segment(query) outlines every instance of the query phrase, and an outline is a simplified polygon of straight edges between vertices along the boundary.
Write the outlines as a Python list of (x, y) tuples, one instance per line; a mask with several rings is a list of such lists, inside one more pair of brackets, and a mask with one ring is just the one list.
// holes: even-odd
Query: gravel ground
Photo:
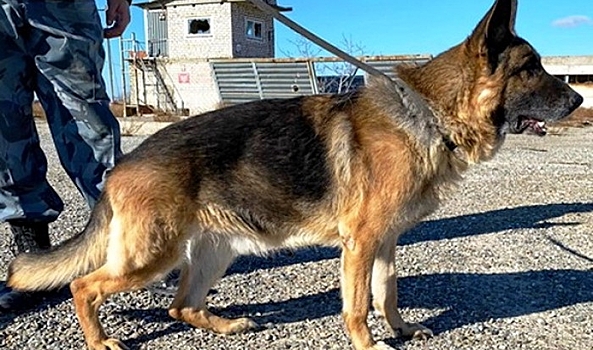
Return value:
[[(401, 238), (398, 255), (400, 306), (406, 320), (421, 322), (435, 331), (435, 337), (426, 341), (405, 341), (395, 338), (375, 316), (369, 316), (374, 335), (397, 349), (548, 349), (593, 350), (593, 170), (593, 128), (565, 130), (559, 137), (511, 136), (496, 158), (471, 170), (457, 192), (432, 216)], [(173, 297), (146, 290), (114, 296), (102, 307), (102, 320), (109, 334), (122, 339), (133, 349), (350, 349), (349, 342), (343, 330), (340, 313), (338, 252), (331, 249), (317, 248), (273, 255), (267, 258), (244, 257), (238, 260), (209, 296), (210, 305), (220, 314), (231, 317), (250, 316), (263, 327), (258, 331), (241, 335), (221, 336), (192, 328), (169, 318), (166, 309)], [(68, 293), (63, 294), (23, 313), (0, 315), (0, 349), (83, 349), (84, 342)], [(53, 242), (59, 242), (82, 228), (89, 214), (84, 203), (60, 167), (51, 145), (45, 124), (40, 124), (40, 131), (50, 164), (50, 181), (63, 196), (67, 208), (51, 228)], [(11, 258), (6, 225), (0, 225), (0, 280), (5, 280), (7, 265)], [(124, 150), (129, 150), (141, 141), (142, 137), (124, 137)]]

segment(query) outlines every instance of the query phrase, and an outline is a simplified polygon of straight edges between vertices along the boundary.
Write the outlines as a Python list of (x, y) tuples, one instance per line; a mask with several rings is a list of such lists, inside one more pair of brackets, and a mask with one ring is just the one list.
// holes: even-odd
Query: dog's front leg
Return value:
[[(342, 266), (341, 273), (341, 287), (343, 303), (343, 316), (347, 332), (348, 332), (355, 350), (387, 350), (393, 348), (381, 343), (377, 343), (373, 340), (367, 323), (370, 301), (371, 276), (375, 252), (377, 248), (376, 235), (359, 229), (352, 231), (348, 228), (340, 227), (340, 233), (343, 244), (341, 262)], [(355, 236), (350, 232), (356, 232)]]
[(378, 249), (374, 260), (372, 276), (372, 286), (373, 304), (375, 311), (383, 317), (391, 328), (402, 336), (418, 338), (425, 338), (433, 335), (432, 331), (418, 323), (406, 323), (401, 316), (398, 309), (397, 273), (395, 261), (397, 237), (397, 234), (393, 233), (385, 237)]

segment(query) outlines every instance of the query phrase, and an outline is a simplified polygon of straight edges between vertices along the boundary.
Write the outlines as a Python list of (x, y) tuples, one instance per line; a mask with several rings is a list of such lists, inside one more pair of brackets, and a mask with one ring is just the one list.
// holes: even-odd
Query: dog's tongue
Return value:
[(546, 135), (547, 131), (546, 125), (544, 121), (542, 121), (535, 119), (527, 119), (523, 121), (524, 125), (530, 129), (531, 131), (540, 136), (542, 136)]

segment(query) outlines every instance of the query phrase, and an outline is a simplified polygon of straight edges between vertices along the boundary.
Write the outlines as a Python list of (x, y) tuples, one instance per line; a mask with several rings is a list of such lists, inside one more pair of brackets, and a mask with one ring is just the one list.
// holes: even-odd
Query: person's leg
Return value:
[[(26, 24), (22, 21), (24, 13), (23, 8), (18, 2), (12, 0), (11, 5), (4, 1), (0, 1), (0, 41), (2, 45), (0, 52), (0, 221), (8, 222), (15, 241), (15, 254), (49, 248), (48, 223), (56, 219), (63, 208), (63, 204), (59, 197), (46, 180), (47, 162), (40, 145), (32, 114), (33, 91), (35, 87), (35, 68), (33, 59), (27, 52), (26, 35), (23, 29)], [(6, 289), (0, 296), (0, 309), (13, 309), (32, 302), (32, 295)]]
[(102, 44), (103, 38), (103, 31), (94, 0), (73, 1), (33, 2), (28, 4), (28, 20), (32, 29), (32, 43), (37, 46), (31, 49), (38, 53), (34, 60), (40, 73), (37, 79), (37, 94), (45, 110), (58, 153), (63, 166), (92, 208), (101, 193), (106, 172), (112, 168), (121, 154), (119, 125), (109, 108), (109, 101), (101, 73), (105, 56)]

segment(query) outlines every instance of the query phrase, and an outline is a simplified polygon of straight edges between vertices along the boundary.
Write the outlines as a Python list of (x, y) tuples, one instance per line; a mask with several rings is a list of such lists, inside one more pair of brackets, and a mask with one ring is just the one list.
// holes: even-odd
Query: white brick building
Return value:
[[(127, 48), (130, 67), (131, 104), (136, 105), (150, 105), (165, 110), (178, 110), (182, 108), (194, 114), (214, 109), (220, 104), (220, 98), (208, 59), (254, 58), (269, 58), (274, 56), (274, 22), (271, 16), (261, 11), (247, 0), (154, 0), (135, 5), (144, 9), (145, 35), (145, 42)], [(277, 7), (276, 0), (265, 1), (283, 12), (290, 9)]]

